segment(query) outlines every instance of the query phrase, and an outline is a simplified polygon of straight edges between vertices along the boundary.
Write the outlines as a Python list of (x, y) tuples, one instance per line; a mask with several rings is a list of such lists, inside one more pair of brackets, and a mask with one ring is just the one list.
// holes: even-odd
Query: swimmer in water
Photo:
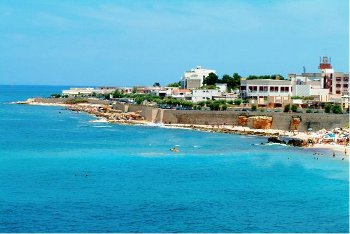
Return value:
[(170, 149), (172, 152), (180, 152), (178, 148), (176, 147), (174, 147)]

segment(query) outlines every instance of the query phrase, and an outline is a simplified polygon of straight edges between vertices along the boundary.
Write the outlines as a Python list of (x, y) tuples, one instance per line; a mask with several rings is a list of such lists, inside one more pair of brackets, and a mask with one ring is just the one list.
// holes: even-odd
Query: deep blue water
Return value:
[[(259, 145), (265, 138), (201, 132), (186, 130), (139, 126), (124, 126), (90, 122), (94, 118), (85, 114), (79, 114), (53, 107), (19, 105), (9, 104), (10, 101), (22, 100), (34, 96), (47, 96), (64, 88), (55, 86), (0, 86), (0, 232), (349, 232), (349, 162), (333, 159), (330, 155), (314, 160), (313, 151), (276, 145), (265, 146)], [(177, 144), (182, 152), (175, 154), (168, 150)]]

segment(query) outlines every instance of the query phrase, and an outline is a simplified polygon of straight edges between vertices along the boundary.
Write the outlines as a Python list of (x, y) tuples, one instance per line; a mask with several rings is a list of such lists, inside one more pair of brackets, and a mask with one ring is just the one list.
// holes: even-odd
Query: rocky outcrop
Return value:
[(248, 118), (246, 115), (240, 115), (239, 117), (238, 115), (237, 122), (240, 127), (241, 126), (247, 126)]
[(254, 129), (271, 129), (272, 123), (272, 117), (264, 116), (252, 116), (248, 118), (248, 122), (247, 126)]
[(298, 130), (300, 126), (301, 122), (301, 117), (292, 117), (291, 120), (290, 126), (290, 130)]

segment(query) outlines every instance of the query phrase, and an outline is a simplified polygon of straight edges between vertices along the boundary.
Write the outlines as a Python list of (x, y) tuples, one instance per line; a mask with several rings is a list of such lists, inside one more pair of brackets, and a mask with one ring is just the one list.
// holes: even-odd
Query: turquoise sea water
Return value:
[[(276, 145), (259, 145), (265, 138), (202, 132), (187, 130), (140, 126), (124, 126), (90, 122), (94, 118), (85, 114), (70, 112), (57, 107), (14, 105), (9, 102), (58, 92), (65, 87), (35, 86), (0, 86), (0, 232), (349, 232), (349, 168), (348, 161), (333, 159), (330, 155), (314, 159), (313, 151)], [(171, 153), (168, 149), (179, 144), (180, 153)]]

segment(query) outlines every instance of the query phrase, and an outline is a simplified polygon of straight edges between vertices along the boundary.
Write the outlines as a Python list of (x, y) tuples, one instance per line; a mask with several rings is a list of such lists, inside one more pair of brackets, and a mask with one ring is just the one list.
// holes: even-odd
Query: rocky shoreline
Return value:
[[(275, 143), (298, 147), (314, 147), (316, 142), (314, 140), (308, 133), (291, 131), (287, 131), (272, 129), (252, 129), (248, 127), (225, 125), (205, 125), (183, 124), (168, 124), (158, 123), (162, 126), (174, 128), (183, 128), (211, 132), (256, 136), (267, 137), (267, 143)], [(141, 111), (133, 112), (124, 112), (120, 110), (113, 109), (110, 105), (101, 104), (81, 103), (72, 104), (62, 103), (49, 103), (37, 102), (36, 99), (29, 99), (26, 101), (20, 101), (15, 104), (41, 105), (50, 106), (61, 106), (70, 111), (87, 113), (96, 117), (105, 119), (106, 122), (113, 123), (131, 125), (149, 125), (153, 123), (145, 120), (142, 115)], [(338, 147), (319, 147), (322, 148), (328, 148), (338, 152), (345, 150)]]

